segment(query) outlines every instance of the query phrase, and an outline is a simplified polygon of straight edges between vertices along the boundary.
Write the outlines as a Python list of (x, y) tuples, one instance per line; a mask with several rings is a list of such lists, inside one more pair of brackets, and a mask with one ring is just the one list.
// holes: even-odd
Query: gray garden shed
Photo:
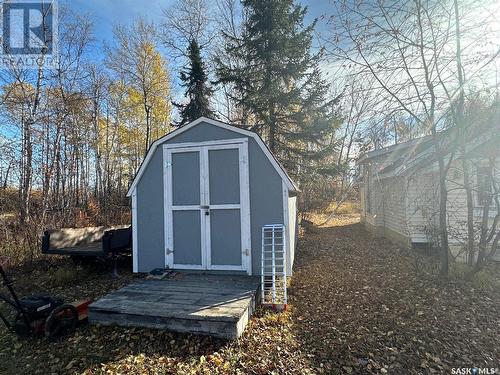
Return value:
[(286, 230), (287, 274), (291, 276), (296, 240), (296, 197), (298, 189), (256, 133), (218, 121), (202, 117), (166, 135), (153, 143), (127, 193), (132, 199), (133, 257), (133, 272), (148, 272), (155, 268), (216, 271), (254, 275), (261, 275), (261, 231), (264, 224), (284, 224)]

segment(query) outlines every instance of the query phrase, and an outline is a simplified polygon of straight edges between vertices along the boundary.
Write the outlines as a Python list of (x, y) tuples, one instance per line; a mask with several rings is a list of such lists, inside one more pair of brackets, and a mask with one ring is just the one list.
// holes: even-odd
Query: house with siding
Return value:
[[(438, 244), (439, 194), (439, 171), (432, 136), (428, 136), (365, 153), (359, 158), (360, 178), (361, 220), (365, 227), (376, 234), (390, 239), (406, 247), (433, 247)], [(488, 165), (490, 155), (497, 155), (493, 175), (493, 180), (497, 189), (500, 182), (500, 130), (498, 125), (482, 132), (467, 144), (467, 150), (471, 167), (471, 176), (474, 199), (474, 221), (478, 240), (481, 224), (487, 221), (488, 228), (496, 227), (497, 233), (500, 229), (495, 219), (498, 214), (494, 200), (490, 205), (487, 220), (483, 218), (484, 204), (488, 195), (494, 195), (494, 188), (489, 181)], [(459, 261), (466, 261), (465, 247), (467, 231), (467, 214), (466, 193), (463, 183), (463, 172), (461, 159), (455, 156), (459, 153), (450, 151), (445, 158), (451, 163), (446, 180), (448, 195), (447, 204), (449, 239), (451, 254)], [(454, 134), (446, 132), (441, 135), (443, 144), (454, 138)], [(500, 261), (500, 248), (492, 258)]]

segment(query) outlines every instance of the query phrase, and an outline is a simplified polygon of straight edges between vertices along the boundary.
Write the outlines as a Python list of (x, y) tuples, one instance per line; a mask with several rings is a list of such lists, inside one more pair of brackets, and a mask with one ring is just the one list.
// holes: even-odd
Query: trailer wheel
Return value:
[(63, 304), (52, 311), (49, 315), (45, 323), (45, 336), (49, 338), (54, 338), (61, 335), (67, 334), (71, 334), (75, 330), (78, 319), (78, 312), (76, 308), (72, 305), (68, 304)]

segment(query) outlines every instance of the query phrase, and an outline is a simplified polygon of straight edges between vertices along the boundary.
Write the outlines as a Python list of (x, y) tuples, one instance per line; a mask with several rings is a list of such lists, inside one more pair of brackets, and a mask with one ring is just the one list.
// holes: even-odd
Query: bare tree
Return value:
[(43, 89), (45, 82), (44, 71), (41, 65), (33, 75), (29, 70), (13, 67), (10, 73), (11, 82), (9, 87), (4, 86), (4, 99), (7, 109), (8, 116), (15, 122), (19, 123), (21, 137), (20, 180), (19, 184), (20, 206), (19, 210), (20, 214), (20, 222), (23, 223), (28, 220), (30, 211), (30, 197), (32, 185), (33, 157), (33, 128), (40, 115), (40, 106)]
[(163, 19), (160, 24), (161, 30), (159, 34), (161, 42), (170, 50), (172, 59), (180, 57), (187, 58), (187, 47), (192, 40), (197, 41), (201, 49), (206, 50), (210, 47), (212, 41), (215, 37), (215, 31), (212, 25), (213, 19), (210, 8), (206, 0), (178, 0), (168, 8), (163, 9)]
[[(455, 106), (465, 83), (464, 78), (457, 72), (463, 70), (465, 65), (470, 71), (469, 82), (483, 70), (485, 64), (478, 64), (474, 56), (470, 55), (467, 63), (463, 62), (464, 51), (455, 41), (461, 38), (456, 15), (456, 2), (407, 0), (398, 3), (372, 2), (355, 2), (345, 1), (335, 7), (335, 16), (331, 19), (332, 34), (325, 42), (325, 46), (331, 58), (345, 61), (349, 64), (356, 67), (358, 72), (370, 74), (374, 79), (380, 92), (385, 94), (388, 103), (392, 103), (395, 111), (404, 113), (421, 127), (423, 133), (431, 135), (439, 169), (439, 220), (441, 256), (441, 274), (446, 275), (448, 271), (449, 245), (447, 227), (447, 193), (446, 179), (455, 152), (453, 148), (458, 140), (455, 131), (455, 140), (440, 136), (441, 132), (449, 125), (456, 127), (456, 123), (444, 122), (445, 118)], [(462, 53), (457, 54), (457, 47)], [(461, 10), (465, 6), (460, 4)]]
[[(212, 51), (212, 60), (218, 59), (228, 66), (235, 67), (243, 67), (243, 62), (228, 56), (226, 52), (225, 44), (228, 39), (239, 40), (243, 30), (242, 26), (247, 18), (247, 15), (239, 0), (217, 0), (216, 18), (219, 32), (217, 34)], [(249, 121), (249, 112), (244, 106), (238, 105), (239, 92), (233, 83), (223, 82), (218, 82), (217, 86), (218, 90), (215, 95), (216, 107), (219, 116), (229, 122), (244, 125), (248, 125)]]
[(168, 98), (170, 93), (169, 79), (166, 64), (164, 60), (155, 48), (156, 29), (152, 24), (140, 19), (130, 28), (119, 26), (115, 27), (114, 32), (114, 36), (116, 44), (114, 48), (106, 47), (107, 57), (106, 62), (110, 69), (124, 79), (126, 83), (135, 89), (140, 94), (145, 117), (145, 130), (146, 136), (144, 154), (151, 144), (151, 122), (155, 105), (159, 98)]

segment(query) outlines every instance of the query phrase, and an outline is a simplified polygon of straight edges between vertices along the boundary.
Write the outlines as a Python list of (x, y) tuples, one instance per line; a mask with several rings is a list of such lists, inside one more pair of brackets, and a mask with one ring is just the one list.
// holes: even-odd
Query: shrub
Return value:
[(76, 284), (84, 279), (88, 276), (88, 271), (87, 271), (80, 267), (76, 267), (69, 265), (61, 267), (56, 269), (51, 273), (50, 278), (50, 282), (53, 287), (63, 286), (68, 285)]

